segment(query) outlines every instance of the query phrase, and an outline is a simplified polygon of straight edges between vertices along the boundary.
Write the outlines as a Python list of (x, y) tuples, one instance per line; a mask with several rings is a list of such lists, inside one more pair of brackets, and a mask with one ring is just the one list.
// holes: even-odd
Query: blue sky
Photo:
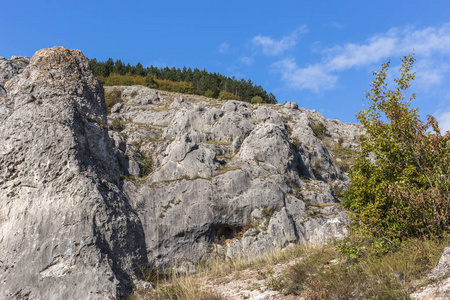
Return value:
[(205, 0), (179, 1), (25, 1), (17, 0), (2, 3), (0, 55), (8, 58), (13, 55), (32, 56), (37, 50), (58, 45), (81, 50), (87, 57), (105, 60), (110, 57), (134, 64), (140, 62), (145, 65), (205, 68), (209, 71), (251, 80), (276, 96), (279, 102), (295, 101), (302, 107), (319, 111), (329, 118), (336, 118), (346, 122), (356, 122), (355, 113), (361, 109), (365, 91), (369, 91), (373, 70), (379, 70), (381, 63), (391, 60), (392, 71), (397, 70), (401, 57), (415, 51), (417, 60), (415, 67), (417, 76), (412, 89), (418, 94), (412, 106), (419, 107), (422, 118), (431, 113), (440, 119), (442, 129), (450, 130), (450, 0), (346, 1), (282, 1), (245, 0), (237, 1)]

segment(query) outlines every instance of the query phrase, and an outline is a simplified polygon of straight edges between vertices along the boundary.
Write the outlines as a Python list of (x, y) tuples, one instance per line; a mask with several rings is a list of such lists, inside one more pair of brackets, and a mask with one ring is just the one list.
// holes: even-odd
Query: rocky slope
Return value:
[(119, 298), (129, 294), (134, 284), (139, 284), (139, 269), (145, 269), (148, 264), (164, 267), (174, 267), (181, 272), (194, 272), (193, 263), (217, 255), (231, 257), (246, 255), (252, 257), (295, 243), (305, 242), (320, 243), (346, 234), (347, 214), (338, 206), (340, 193), (348, 183), (348, 178), (343, 171), (351, 161), (360, 129), (355, 125), (326, 119), (319, 113), (299, 108), (294, 102), (283, 105), (253, 105), (237, 101), (222, 101), (195, 96), (161, 92), (138, 86), (105, 88), (106, 95), (118, 101), (107, 118), (102, 86), (91, 73), (88, 61), (79, 51), (56, 47), (38, 51), (29, 62), (26, 58), (0, 59), (0, 236), (0, 298), (60, 299)]
[(133, 207), (141, 218), (145, 233), (149, 260), (154, 264), (164, 266), (175, 265), (185, 269), (193, 262), (208, 258), (213, 252), (235, 258), (243, 254), (253, 256), (295, 243), (306, 241), (317, 243), (346, 234), (346, 214), (336, 205), (339, 201), (336, 193), (345, 189), (348, 179), (336, 163), (339, 155), (352, 153), (360, 130), (356, 125), (326, 119), (317, 112), (300, 109), (293, 102), (282, 105), (253, 105), (237, 101), (223, 101), (156, 91), (143, 87), (106, 87), (105, 95), (119, 97), (121, 102), (113, 106), (110, 121), (119, 132), (110, 133), (116, 144), (118, 161), (127, 155), (143, 166), (151, 163), (153, 169), (146, 177), (134, 164), (122, 165), (123, 172), (132, 177), (125, 177), (123, 188)]

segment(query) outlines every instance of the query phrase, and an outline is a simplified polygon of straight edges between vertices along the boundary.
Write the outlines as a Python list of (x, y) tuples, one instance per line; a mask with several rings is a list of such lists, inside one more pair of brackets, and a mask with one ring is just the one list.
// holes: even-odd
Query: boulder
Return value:
[(30, 62), (30, 58), (26, 57), (12, 56), (10, 60), (7, 59), (3, 57), (0, 57), (0, 80), (8, 80), (15, 76), (16, 75), (21, 73)]
[(111, 107), (111, 113), (119, 113), (122, 108), (123, 108), (123, 103), (117, 103)]
[(437, 265), (431, 272), (429, 275), (432, 283), (429, 284), (415, 292), (410, 295), (410, 298), (420, 300), (424, 299), (427, 300), (432, 300), (437, 299), (442, 300), (450, 298), (450, 279), (448, 275), (450, 271), (450, 247), (445, 248)]
[(298, 104), (294, 102), (286, 102), (284, 105), (285, 108), (292, 109), (298, 109)]

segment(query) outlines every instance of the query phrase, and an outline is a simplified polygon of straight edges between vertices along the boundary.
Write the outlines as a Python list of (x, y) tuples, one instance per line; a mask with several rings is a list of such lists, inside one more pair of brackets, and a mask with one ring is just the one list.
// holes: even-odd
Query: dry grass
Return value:
[(409, 294), (422, 285), (427, 283), (426, 274), (436, 265), (443, 250), (450, 241), (450, 237), (442, 239), (411, 239), (407, 241), (395, 252), (380, 256), (364, 253), (364, 247), (360, 247), (360, 250), (346, 249), (346, 255), (340, 253), (337, 249), (344, 249), (341, 243), (339, 247), (333, 246), (326, 246), (315, 249), (290, 268), (286, 276), (285, 284), (282, 288), (285, 293), (299, 295), (309, 299), (409, 299)]
[(174, 108), (170, 108), (168, 105), (164, 105), (164, 106), (153, 107), (149, 109), (157, 112), (168, 111), (166, 110), (171, 110)]
[(218, 141), (211, 140), (207, 141), (202, 142), (206, 144), (221, 145), (231, 145), (232, 143), (233, 142), (223, 141)]
[[(223, 257), (213, 257), (206, 263), (199, 263), (196, 267), (197, 272), (192, 275), (171, 274), (158, 282), (152, 282), (156, 288), (152, 293), (135, 292), (142, 299), (227, 299), (223, 296), (211, 290), (211, 284), (220, 285), (232, 281), (239, 280), (250, 285), (260, 280), (264, 280), (266, 287), (284, 294), (291, 294), (309, 299), (408, 299), (410, 293), (431, 281), (425, 276), (437, 263), (443, 250), (450, 242), (450, 236), (439, 239), (412, 239), (406, 242), (395, 252), (380, 256), (358, 254), (353, 256), (337, 250), (343, 247), (341, 242), (316, 248), (306, 244), (289, 247), (257, 258), (251, 258), (243, 257), (231, 260)], [(284, 272), (273, 273), (274, 266), (284, 266)], [(253, 274), (254, 278), (250, 278), (248, 274)]]
[(352, 149), (348, 147), (344, 147), (342, 144), (342, 140), (339, 140), (339, 142), (334, 144), (331, 148), (329, 142), (325, 143), (327, 147), (332, 153), (333, 159), (336, 164), (341, 170), (341, 171), (346, 172), (356, 163), (357, 151), (356, 149)]
[(157, 288), (151, 292), (136, 291), (134, 295), (129, 299), (131, 300), (138, 299), (167, 300), (226, 300), (226, 298), (214, 291), (205, 288), (206, 284), (206, 279), (199, 276), (186, 276), (174, 274), (170, 278), (157, 283)]
[(147, 292), (136, 290), (134, 295), (129, 299), (180, 299), (195, 300), (200, 299), (211, 300), (227, 299), (218, 293), (211, 290), (211, 282), (218, 284), (233, 280), (243, 280), (249, 278), (241, 278), (250, 272), (246, 271), (253, 271), (269, 283), (276, 284), (277, 277), (273, 277), (272, 266), (294, 260), (308, 252), (308, 246), (295, 246), (276, 251), (260, 257), (251, 259), (244, 257), (232, 260), (221, 257), (213, 257), (206, 263), (199, 263), (196, 267), (196, 273), (191, 275), (182, 275), (174, 273), (163, 276), (152, 276), (152, 283), (156, 288), (151, 292)]
[(241, 166), (227, 166), (217, 170), (216, 173), (211, 177), (215, 177), (226, 173), (232, 171), (236, 170), (240, 170), (241, 168)]

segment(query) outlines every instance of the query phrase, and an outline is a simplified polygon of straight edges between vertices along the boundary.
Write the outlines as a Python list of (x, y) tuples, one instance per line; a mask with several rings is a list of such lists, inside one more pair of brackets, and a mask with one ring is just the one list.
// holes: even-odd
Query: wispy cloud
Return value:
[(418, 85), (424, 88), (442, 83), (450, 71), (450, 65), (439, 62), (439, 58), (450, 56), (450, 24), (446, 24), (440, 27), (430, 27), (418, 30), (408, 27), (402, 29), (394, 28), (385, 33), (372, 36), (364, 43), (351, 43), (331, 48), (323, 51), (324, 57), (320, 63), (304, 67), (298, 67), (295, 60), (289, 60), (288, 64), (284, 59), (273, 65), (274, 69), (281, 73), (282, 78), (290, 87), (298, 89), (307, 89), (317, 92), (321, 90), (333, 88), (336, 84), (339, 72), (354, 68), (371, 66), (375, 63), (388, 60), (392, 57), (396, 58), (410, 53), (415, 52), (417, 60), (416, 67)]
[(450, 71), (450, 64), (439, 61), (439, 60), (427, 58), (422, 58), (416, 63), (414, 68), (416, 72), (416, 80), (417, 86), (421, 89), (426, 91), (436, 86), (438, 86), (445, 82), (446, 76)]
[(293, 32), (279, 40), (274, 39), (268, 36), (259, 35), (255, 36), (252, 40), (253, 45), (257, 47), (262, 47), (262, 52), (266, 55), (279, 55), (289, 49), (293, 48), (297, 43), (298, 38), (300, 34), (307, 33), (308, 31), (306, 24), (295, 29)]
[(327, 72), (322, 65), (315, 65), (309, 66), (305, 68), (299, 68), (296, 63), (294, 59), (285, 59), (274, 64), (273, 66), (275, 70), (281, 72), (282, 76), (282, 80), (286, 82), (291, 87), (297, 89), (309, 89), (315, 92), (318, 92), (322, 89), (329, 89), (334, 87), (337, 81), (337, 77), (333, 75), (327, 74)]
[(443, 134), (447, 131), (450, 131), (450, 107), (448, 110), (444, 111), (439, 111), (434, 114), (436, 117), (439, 123), (439, 126), (441, 130), (441, 134)]
[(228, 42), (225, 42), (221, 43), (218, 47), (218, 52), (222, 54), (225, 54), (229, 52), (230, 50), (230, 46)]
[(325, 63), (328, 67), (330, 71), (339, 70), (343, 70), (380, 61), (383, 58), (389, 57), (395, 50), (396, 44), (396, 39), (391, 37), (376, 37), (370, 39), (368, 43), (360, 45), (356, 44), (348, 44), (341, 48), (340, 49), (336, 47), (335, 52), (338, 52)]
[(245, 56), (240, 58), (240, 62), (244, 65), (249, 66), (253, 65), (255, 60), (254, 59), (253, 57), (252, 57)]

